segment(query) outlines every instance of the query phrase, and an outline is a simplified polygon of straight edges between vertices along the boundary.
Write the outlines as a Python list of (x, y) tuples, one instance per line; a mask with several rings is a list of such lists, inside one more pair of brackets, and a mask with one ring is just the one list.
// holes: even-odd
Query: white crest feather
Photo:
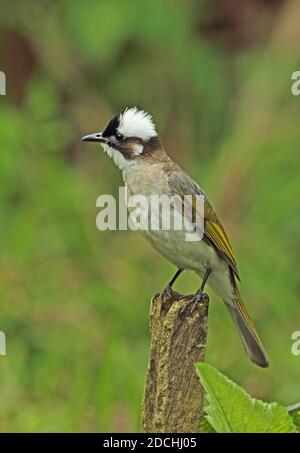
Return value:
[(120, 122), (118, 130), (124, 137), (136, 137), (140, 138), (144, 141), (147, 141), (151, 138), (157, 136), (156, 128), (151, 115), (142, 110), (138, 110), (136, 107), (128, 108), (119, 116)]

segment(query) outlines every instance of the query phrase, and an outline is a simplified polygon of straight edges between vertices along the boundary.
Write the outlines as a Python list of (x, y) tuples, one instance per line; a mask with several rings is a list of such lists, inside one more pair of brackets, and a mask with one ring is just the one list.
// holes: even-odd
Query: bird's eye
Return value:
[(120, 141), (122, 141), (124, 138), (124, 136), (118, 132), (115, 134), (115, 137)]

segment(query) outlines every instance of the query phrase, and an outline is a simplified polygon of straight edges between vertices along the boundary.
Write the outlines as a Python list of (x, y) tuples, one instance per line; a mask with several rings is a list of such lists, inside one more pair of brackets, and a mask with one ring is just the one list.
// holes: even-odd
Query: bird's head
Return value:
[(114, 161), (117, 166), (122, 170), (126, 170), (134, 165), (134, 163), (153, 152), (157, 149), (161, 149), (161, 145), (157, 138), (157, 134), (154, 122), (150, 114), (136, 108), (137, 107), (127, 108), (121, 113), (113, 118), (102, 132), (95, 133), (84, 136), (81, 140), (84, 141), (99, 142), (105, 151)]

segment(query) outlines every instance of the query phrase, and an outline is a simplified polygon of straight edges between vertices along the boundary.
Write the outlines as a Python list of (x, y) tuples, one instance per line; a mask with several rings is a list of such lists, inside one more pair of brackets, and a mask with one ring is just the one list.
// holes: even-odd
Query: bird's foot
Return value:
[(166, 296), (167, 296), (171, 297), (174, 292), (171, 286), (167, 285), (163, 290), (155, 295), (152, 300), (154, 304), (159, 298), (162, 303), (162, 299)]
[(163, 295), (167, 295), (171, 297), (174, 292), (171, 286), (169, 285), (167, 285), (164, 289), (161, 294)]
[(179, 313), (180, 317), (181, 316), (188, 313), (192, 315), (196, 309), (198, 305), (199, 304), (204, 301), (204, 300), (208, 302), (209, 299), (207, 294), (200, 291), (197, 291), (182, 308)]

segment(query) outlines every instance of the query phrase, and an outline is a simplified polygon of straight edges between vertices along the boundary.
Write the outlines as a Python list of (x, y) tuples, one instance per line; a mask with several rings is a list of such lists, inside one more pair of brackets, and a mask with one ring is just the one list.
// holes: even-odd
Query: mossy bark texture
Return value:
[(204, 361), (207, 335), (208, 296), (205, 296), (192, 310), (188, 308), (182, 312), (183, 307), (191, 300), (192, 296), (184, 296), (172, 291), (155, 295), (151, 302), (150, 315), (151, 346), (142, 409), (142, 426), (143, 432), (152, 433), (198, 433), (200, 420), (203, 409), (203, 392), (195, 370), (195, 363)]

